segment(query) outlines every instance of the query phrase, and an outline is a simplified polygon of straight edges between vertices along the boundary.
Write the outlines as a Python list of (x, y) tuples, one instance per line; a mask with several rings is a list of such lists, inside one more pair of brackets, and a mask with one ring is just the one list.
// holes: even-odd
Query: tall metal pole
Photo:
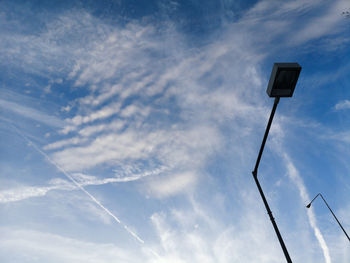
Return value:
[(254, 170), (252, 173), (260, 194), (263, 201), (266, 209), (279, 241), (286, 259), (287, 263), (292, 263), (292, 261), (290, 257), (286, 247), (283, 240), (276, 223), (264, 194), (257, 177), (258, 168), (264, 148), (269, 132), (275, 112), (280, 99), (279, 97), (276, 97), (274, 103), (270, 116), (265, 132), (261, 146), (259, 152), (255, 166)]
[(320, 193), (318, 194), (314, 197), (314, 198), (309, 204), (308, 206), (307, 204), (307, 208), (309, 208), (310, 207), (312, 202), (318, 197), (316, 196), (321, 196), (321, 197), (332, 214), (336, 220), (346, 236), (350, 243), (350, 239), (348, 235), (343, 227), (335, 215), (332, 210), (329, 206), (325, 199), (323, 197), (321, 193)]

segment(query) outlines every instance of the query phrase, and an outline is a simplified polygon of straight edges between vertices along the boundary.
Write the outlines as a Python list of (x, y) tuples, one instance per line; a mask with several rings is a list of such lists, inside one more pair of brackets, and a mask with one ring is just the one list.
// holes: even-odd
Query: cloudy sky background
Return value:
[(273, 62), (297, 62), (303, 67), (293, 98), (281, 98), (259, 169), (259, 178), (293, 262), (350, 262), (350, 247), (347, 239), (321, 200), (316, 200), (310, 210), (304, 206), (321, 191), (346, 230), (350, 231), (350, 89), (350, 47), (350, 2), (345, 0), (273, 1), (180, 1), (170, 0), (134, 1), (0, 1), (0, 8), (0, 210), (0, 262), (220, 262), (284, 262), (284, 257), (251, 174), (273, 102), (265, 93)]

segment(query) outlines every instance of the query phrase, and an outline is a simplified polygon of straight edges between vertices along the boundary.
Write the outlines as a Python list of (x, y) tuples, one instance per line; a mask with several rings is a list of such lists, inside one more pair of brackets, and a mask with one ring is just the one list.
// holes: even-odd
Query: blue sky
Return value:
[(350, 10), (350, 2), (343, 0), (276, 1), (272, 0), (252, 1), (154, 1), (0, 1), (0, 140), (1, 146), (0, 157), (0, 262), (212, 262), (284, 262), (284, 257), (251, 175), (273, 102), (265, 93), (273, 62), (297, 62), (303, 67), (293, 98), (281, 98), (259, 169), (259, 178), (293, 262), (350, 262), (349, 242), (323, 203), (317, 199), (309, 210), (304, 207), (318, 192), (322, 193), (346, 229), (350, 233), (350, 117), (350, 56), (350, 19), (342, 13)]

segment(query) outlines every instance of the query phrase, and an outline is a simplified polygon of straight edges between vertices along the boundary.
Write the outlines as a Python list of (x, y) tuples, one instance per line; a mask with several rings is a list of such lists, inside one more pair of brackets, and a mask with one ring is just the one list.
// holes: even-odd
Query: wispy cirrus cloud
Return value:
[[(304, 45), (303, 50), (308, 49), (315, 48), (315, 45), (319, 45), (318, 47), (326, 51), (333, 51), (345, 46), (349, 40), (345, 33), (347, 29), (347, 20), (340, 14), (349, 7), (347, 0), (338, 0), (331, 3), (323, 0), (314, 0), (305, 2), (301, 0), (293, 1), (281, 2), (273, 0), (258, 1), (255, 6), (248, 10), (240, 22), (252, 32), (255, 32), (250, 36), (257, 39), (255, 41), (261, 41), (266, 43), (261, 47), (264, 50), (270, 47), (279, 48), (275, 43), (283, 43), (282, 47), (288, 47), (292, 48)], [(280, 8), (275, 8), (277, 4)], [(319, 42), (311, 42), (317, 40)]]
[[(97, 29), (104, 33), (87, 39), (87, 44), (74, 54), (68, 77), (76, 87), (89, 87), (89, 94), (76, 100), (79, 114), (74, 114), (67, 120), (68, 124), (62, 131), (69, 136), (45, 146), (47, 150), (53, 150), (50, 155), (67, 170), (78, 171), (104, 165), (111, 166), (132, 160), (137, 162), (151, 158), (153, 162), (170, 167), (180, 164), (188, 167), (193, 165), (193, 159), (197, 159), (195, 174), (199, 174), (206, 160), (221, 143), (220, 125), (224, 125), (226, 120), (236, 119), (242, 121), (245, 117), (247, 122), (259, 122), (259, 116), (250, 114), (258, 109), (267, 110), (256, 104), (255, 98), (248, 98), (252, 88), (259, 89), (263, 82), (256, 64), (256, 57), (253, 51), (254, 43), (244, 42), (234, 35), (215, 42), (211, 45), (194, 50), (188, 50), (180, 48), (174, 44), (174, 38), (181, 43), (183, 38), (175, 31), (170, 32), (171, 38), (166, 34), (158, 34), (157, 28), (151, 25), (144, 26), (137, 23), (130, 23), (126, 27), (112, 28), (85, 13), (73, 14), (82, 18), (80, 24), (75, 21), (72, 14), (66, 13), (59, 21), (53, 20), (47, 30), (40, 37), (59, 40), (75, 33), (79, 34), (80, 26), (87, 26), (88, 30)], [(277, 18), (281, 11), (291, 15), (289, 23), (293, 23), (292, 14), (308, 12), (313, 5), (318, 5), (318, 0), (305, 6), (300, 2), (286, 4), (273, 15), (266, 11), (273, 6), (266, 1), (254, 8), (241, 20), (257, 25), (251, 17), (260, 12), (262, 21), (267, 25), (266, 15)], [(160, 117), (165, 121), (148, 122)], [(169, 176), (175, 176), (179, 172), (174, 170)], [(228, 63), (232, 66), (230, 70), (225, 69)], [(282, 31), (275, 31), (277, 36)], [(169, 120), (170, 116), (177, 121)], [(193, 172), (189, 168), (188, 175)], [(245, 25), (249, 30), (249, 23)], [(169, 107), (170, 100), (173, 107)]]
[[(313, 39), (319, 38), (323, 36), (336, 33), (342, 30), (342, 24), (344, 27), (346, 22), (341, 15), (342, 11), (346, 9), (349, 5), (348, 1), (344, 0), (339, 0), (331, 4), (330, 8), (324, 10), (320, 9), (320, 15), (311, 19), (308, 24), (299, 31), (293, 38), (296, 43), (300, 43), (309, 41)], [(343, 39), (346, 41), (346, 38)]]
[(183, 173), (175, 173), (170, 176), (172, 177), (160, 178), (155, 178), (148, 181), (148, 191), (151, 195), (159, 198), (171, 196), (178, 194), (191, 188), (195, 186), (198, 175), (195, 174), (195, 172), (186, 171)]
[[(6, 43), (16, 43), (18, 49), (9, 48), (13, 66), (30, 68), (29, 72), (42, 75), (58, 73), (68, 83), (69, 87), (61, 87), (74, 92), (74, 96), (68, 97), (61, 109), (66, 109), (64, 127), (59, 127), (61, 134), (42, 147), (48, 151), (48, 157), (61, 167), (81, 186), (140, 181), (139, 191), (148, 198), (170, 199), (179, 194), (187, 198), (197, 191), (202, 182), (210, 177), (209, 182), (230, 181), (230, 177), (221, 171), (209, 176), (206, 168), (216, 162), (216, 154), (226, 151), (232, 159), (232, 175), (236, 181), (246, 164), (252, 160), (252, 150), (255, 146), (256, 127), (264, 127), (268, 109), (260, 97), (266, 79), (260, 67), (274, 39), (278, 39), (274, 49), (289, 43), (284, 33), (286, 29), (293, 28), (291, 34), (300, 36), (297, 45), (328, 34), (340, 23), (331, 19), (331, 25), (323, 31), (309, 37), (301, 27), (294, 28), (300, 18), (323, 1), (290, 1), (282, 4), (277, 1), (262, 1), (248, 12), (236, 23), (230, 24), (220, 36), (194, 48), (172, 23), (160, 25), (133, 21), (125, 25), (110, 25), (84, 11), (65, 12), (51, 19), (40, 33), (29, 37), (18, 33), (14, 38), (4, 37)], [(250, 200), (251, 192), (243, 187), (248, 179), (244, 178), (234, 189), (239, 198), (232, 202), (237, 205), (243, 204), (248, 208), (240, 215), (232, 208), (233, 216), (229, 216), (227, 210), (219, 211), (228, 221), (216, 217), (218, 203), (212, 204), (215, 209), (201, 210), (192, 203), (188, 212), (185, 208), (176, 208), (169, 212), (165, 208), (153, 213), (150, 219), (160, 241), (152, 243), (161, 257), (157, 259), (141, 256), (131, 261), (156, 262), (232, 262), (280, 262), (281, 253), (274, 240), (268, 230), (270, 226), (268, 221), (260, 220), (262, 214), (255, 200)], [(53, 190), (73, 190), (79, 187), (66, 185), (61, 181), (55, 180), (42, 187), (26, 187), (0, 193), (5, 203), (37, 196), (43, 196)], [(292, 163), (285, 161), (284, 166), (288, 169), (290, 177), (299, 190), (301, 198), (306, 198), (306, 188)], [(327, 261), (327, 246), (315, 224), (311, 224), (323, 249), (324, 257)], [(274, 141), (281, 142), (283, 124), (274, 127), (271, 134)], [(22, 65), (19, 57), (27, 51), (33, 51), (31, 55), (24, 56)], [(327, 24), (327, 16), (318, 20)], [(310, 17), (308, 30), (314, 26)], [(118, 172), (123, 176), (109, 176)], [(2, 57), (9, 58), (5, 51)], [(234, 225), (230, 225), (231, 220), (236, 220)], [(142, 222), (143, 227), (150, 222)], [(277, 2), (282, 8), (276, 8)]]
[(65, 124), (64, 121), (55, 116), (49, 115), (45, 113), (30, 107), (25, 106), (12, 101), (0, 99), (0, 106), (2, 110), (6, 110), (16, 114), (22, 117), (27, 118), (36, 122), (45, 124), (51, 127), (58, 128), (64, 127)]
[[(219, 219), (218, 214), (222, 212), (221, 208), (211, 209), (199, 201), (192, 200), (188, 208), (180, 209), (173, 209), (167, 213), (156, 213), (151, 216), (152, 223), (156, 229), (160, 242), (155, 249), (160, 256), (159, 262), (195, 262), (199, 261), (204, 262), (218, 262), (222, 263), (231, 262), (280, 262), (281, 257), (279, 247), (274, 244), (274, 237), (270, 234), (269, 221), (257, 221), (256, 218), (260, 212), (259, 205), (255, 202), (248, 199), (243, 201), (245, 207), (250, 207), (250, 209), (240, 211), (244, 216), (239, 218), (235, 217), (235, 212), (232, 210), (231, 224), (227, 224)], [(176, 224), (179, 231), (173, 230)], [(265, 248), (269, 250), (269, 253), (264, 253)], [(254, 246), (254, 250), (248, 249)]]
[[(6, 203), (15, 202), (35, 197), (41, 197), (46, 195), (49, 191), (60, 190), (70, 191), (75, 190), (80, 190), (77, 186), (66, 180), (59, 178), (55, 178), (50, 180), (46, 186), (22, 186), (16, 187), (9, 189), (0, 191), (0, 203)], [(150, 176), (158, 175), (163, 172), (167, 170), (164, 166), (156, 169), (140, 173), (135, 172), (123, 175), (118, 174), (116, 173), (114, 177), (100, 178), (95, 176), (78, 173), (71, 174), (71, 176), (77, 183), (83, 187), (86, 186), (95, 186), (108, 184), (115, 183), (123, 183), (136, 181), (144, 178)], [(176, 189), (169, 189), (172, 191), (176, 191)]]
[(74, 137), (72, 138), (66, 139), (54, 142), (54, 143), (49, 144), (45, 146), (44, 145), (44, 150), (49, 150), (58, 149), (66, 146), (70, 146), (78, 144), (80, 144), (86, 141), (86, 139), (84, 138)]
[[(258, 89), (261, 84), (259, 73), (255, 66), (249, 64), (254, 57), (249, 51), (237, 50), (243, 46), (238, 42), (233, 45), (220, 41), (202, 49), (186, 51), (174, 43), (173, 38), (183, 41), (176, 31), (155, 34), (159, 29), (152, 25), (142, 26), (136, 23), (132, 23), (124, 28), (114, 28), (103, 38), (96, 40), (89, 48), (87, 55), (77, 61), (69, 76), (77, 87), (88, 86), (90, 90), (89, 94), (78, 99), (75, 104), (79, 113), (66, 120), (67, 124), (62, 131), (65, 136), (62, 140), (45, 145), (45, 149), (52, 150), (51, 155), (55, 161), (70, 171), (79, 171), (103, 166), (110, 167), (131, 161), (135, 163), (145, 161), (171, 167), (173, 172), (168, 171), (169, 180), (177, 174), (191, 174), (200, 175), (206, 159), (220, 147), (221, 143), (220, 125), (225, 125), (225, 119), (236, 119), (252, 118), (258, 121), (258, 117), (251, 114), (255, 109), (254, 104), (247, 103), (241, 98), (246, 97), (247, 88)], [(237, 60), (237, 68), (227, 70), (226, 65), (233, 59)], [(216, 81), (222, 82), (215, 91), (211, 88), (217, 85)], [(191, 187), (189, 182), (181, 187)], [(236, 83), (233, 89), (228, 83)], [(242, 68), (242, 63), (248, 66)], [(238, 82), (236, 78), (243, 78)]]
[(0, 203), (6, 203), (19, 201), (34, 197), (40, 197), (44, 196), (50, 191), (56, 189), (67, 189), (67, 187), (65, 186), (50, 186), (42, 187), (36, 186), (34, 187), (29, 186), (25, 187), (17, 187), (12, 189), (4, 190), (0, 191)]

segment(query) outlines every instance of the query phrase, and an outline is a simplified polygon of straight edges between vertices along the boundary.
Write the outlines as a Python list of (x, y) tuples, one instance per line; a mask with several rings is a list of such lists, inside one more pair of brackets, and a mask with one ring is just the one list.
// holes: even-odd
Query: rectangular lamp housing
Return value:
[(274, 63), (268, 86), (267, 91), (268, 96), (273, 97), (292, 97), (301, 69), (301, 66), (297, 63)]

